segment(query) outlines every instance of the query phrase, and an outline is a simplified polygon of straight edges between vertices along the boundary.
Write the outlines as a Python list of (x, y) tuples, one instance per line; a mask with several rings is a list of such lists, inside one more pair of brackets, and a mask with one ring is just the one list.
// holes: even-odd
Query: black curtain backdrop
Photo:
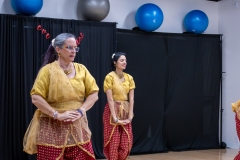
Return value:
[[(0, 40), (0, 73), (1, 77), (0, 81), (1, 87), (0, 93), (1, 95), (0, 106), (0, 126), (1, 130), (0, 135), (0, 160), (20, 160), (35, 159), (35, 156), (30, 156), (23, 152), (23, 148), (22, 144), (24, 134), (31, 120), (36, 107), (31, 103), (30, 92), (32, 86), (42, 63), (44, 53), (45, 53), (52, 39), (61, 33), (66, 32), (72, 33), (78, 37), (81, 31), (84, 35), (80, 45), (80, 50), (77, 54), (75, 61), (84, 64), (95, 78), (100, 89), (99, 95), (99, 99), (93, 107), (88, 113), (89, 125), (92, 132), (92, 141), (96, 157), (103, 157), (103, 142), (102, 119), (102, 115), (106, 99), (102, 89), (104, 77), (110, 71), (111, 61), (111, 56), (116, 48), (116, 23), (110, 23), (70, 20), (30, 17), (1, 14), (0, 17), (0, 29), (1, 33)], [(48, 33), (42, 34), (42, 30), (37, 30), (37, 25), (41, 25)], [(46, 34), (49, 33), (52, 38), (46, 39)]]
[(164, 152), (169, 150), (178, 151), (185, 150), (202, 149), (219, 148), (219, 113), (220, 91), (221, 67), (221, 54), (220, 41), (221, 35), (170, 34), (164, 33), (147, 33), (139, 31), (131, 31), (122, 29), (118, 29), (117, 34), (117, 51), (126, 52), (128, 61), (127, 72), (133, 76), (136, 83), (134, 113), (133, 126), (134, 144), (131, 153), (134, 154), (145, 153)]

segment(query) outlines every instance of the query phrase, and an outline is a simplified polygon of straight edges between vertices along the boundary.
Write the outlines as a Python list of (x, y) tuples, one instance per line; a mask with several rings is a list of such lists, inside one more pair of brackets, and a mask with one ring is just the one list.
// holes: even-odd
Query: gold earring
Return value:
[(58, 53), (59, 58), (60, 57), (60, 53)]

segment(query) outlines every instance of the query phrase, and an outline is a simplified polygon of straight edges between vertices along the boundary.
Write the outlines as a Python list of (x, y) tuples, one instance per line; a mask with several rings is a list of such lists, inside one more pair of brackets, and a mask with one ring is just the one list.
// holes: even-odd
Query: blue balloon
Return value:
[(139, 7), (135, 15), (135, 19), (136, 23), (140, 29), (145, 31), (149, 32), (153, 31), (157, 29), (161, 26), (162, 23), (164, 18), (162, 10), (156, 5), (151, 3), (147, 3)]
[(18, 14), (24, 15), (28, 15), (28, 16), (37, 14), (41, 9), (43, 5), (43, 0), (11, 0), (11, 5), (14, 11)]
[(193, 33), (200, 34), (202, 33), (207, 29), (209, 22), (207, 15), (202, 11), (198, 10), (195, 10), (191, 11), (185, 16), (184, 21), (184, 26), (187, 31)]

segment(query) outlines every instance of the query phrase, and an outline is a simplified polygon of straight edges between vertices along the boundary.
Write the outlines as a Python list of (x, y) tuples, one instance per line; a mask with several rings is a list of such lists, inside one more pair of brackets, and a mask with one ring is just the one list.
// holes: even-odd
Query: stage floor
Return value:
[[(237, 155), (238, 151), (238, 149), (232, 149), (226, 148), (228, 149), (215, 149), (203, 150), (187, 151), (175, 152), (161, 153), (151, 154), (137, 155), (133, 155), (129, 156), (129, 160), (233, 160), (236, 155)], [(102, 159), (100, 160), (105, 160), (106, 159)], [(101, 159), (97, 159), (99, 160)]]

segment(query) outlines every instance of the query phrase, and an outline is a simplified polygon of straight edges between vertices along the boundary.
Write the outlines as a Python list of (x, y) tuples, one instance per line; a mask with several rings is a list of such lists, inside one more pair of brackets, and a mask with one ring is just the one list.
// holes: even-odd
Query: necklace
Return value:
[(72, 65), (70, 65), (70, 68), (66, 70), (65, 70), (61, 67), (66, 75), (69, 75), (72, 71)]
[(72, 68), (71, 68), (67, 70), (64, 70), (64, 73), (67, 75), (71, 73), (72, 72)]

